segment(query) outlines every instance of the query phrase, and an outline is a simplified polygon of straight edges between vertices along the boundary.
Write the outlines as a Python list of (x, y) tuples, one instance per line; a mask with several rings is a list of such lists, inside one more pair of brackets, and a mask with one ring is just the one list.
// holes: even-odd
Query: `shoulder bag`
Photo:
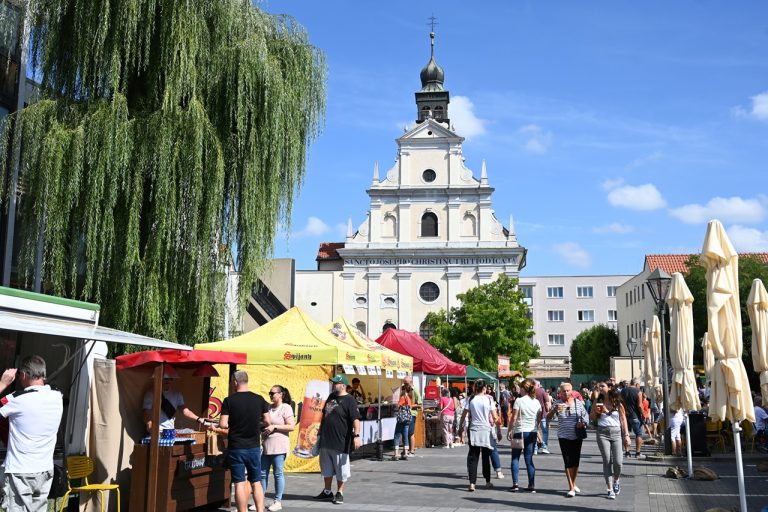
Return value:
[(576, 412), (579, 417), (575, 425), (575, 432), (578, 439), (586, 439), (588, 436), (587, 429), (587, 425), (584, 420), (583, 416), (579, 410), (579, 400), (575, 400), (575, 406)]

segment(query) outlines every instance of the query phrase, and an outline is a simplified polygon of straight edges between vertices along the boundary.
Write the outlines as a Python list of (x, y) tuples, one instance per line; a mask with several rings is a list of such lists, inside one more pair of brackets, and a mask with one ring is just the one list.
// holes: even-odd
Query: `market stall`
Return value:
[[(247, 364), (237, 366), (249, 374), (249, 390), (266, 396), (270, 387), (278, 384), (288, 389), (296, 403), (292, 404), (297, 418), (297, 427), (290, 435), (291, 445), (295, 447), (289, 454), (285, 463), (285, 471), (319, 471), (318, 458), (311, 453), (316, 441), (324, 402), (331, 390), (329, 380), (333, 374), (343, 372), (345, 367), (356, 367), (360, 373), (375, 375), (382, 370), (382, 352), (350, 345), (339, 340), (298, 308), (294, 307), (266, 324), (238, 337), (222, 341), (195, 345), (195, 349), (235, 351), (247, 353)], [(212, 379), (215, 390), (211, 397), (211, 407), (215, 410), (226, 395), (223, 391), (226, 384), (219, 379)]]
[[(184, 350), (191, 350), (191, 347), (100, 326), (99, 321), (101, 309), (100, 305), (0, 286), (0, 365), (2, 369), (18, 367), (19, 362), (29, 355), (36, 354), (45, 358), (47, 369), (47, 382), (62, 391), (64, 402), (64, 414), (54, 453), (54, 463), (63, 466), (66, 455), (83, 454), (91, 455), (92, 418), (91, 411), (95, 367), (107, 359), (107, 343), (128, 344), (149, 347)], [(110, 473), (98, 464), (91, 478), (91, 483), (114, 483), (115, 473)], [(71, 507), (76, 507), (80, 496), (76, 494), (70, 498)], [(0, 443), (0, 459), (5, 460), (5, 446)], [(120, 449), (112, 446), (112, 452)], [(15, 390), (12, 385), (7, 392)]]
[(375, 342), (349, 323), (345, 318), (341, 317), (326, 327), (339, 340), (349, 345), (381, 353), (382, 361), (381, 370), (372, 375), (366, 370), (349, 365), (344, 366), (344, 371), (355, 377), (350, 377), (353, 382), (357, 379), (361, 393), (354, 389), (353, 393), (360, 404), (360, 410), (362, 419), (361, 436), (363, 445), (384, 441), (393, 440), (396, 423), (396, 403), (392, 402), (393, 389), (399, 387), (402, 379), (413, 372), (413, 358), (391, 350)]
[[(149, 439), (138, 440), (133, 449), (131, 488), (129, 503), (131, 511), (157, 511), (170, 512), (186, 510), (211, 504), (229, 504), (231, 481), (229, 472), (213, 454), (218, 448), (218, 440), (215, 435), (208, 435), (204, 426), (186, 421), (187, 429), (179, 428), (185, 425), (182, 418), (178, 418), (174, 429), (161, 432), (160, 424), (161, 410), (164, 406), (163, 382), (171, 375), (179, 375), (179, 383), (185, 390), (185, 404), (201, 418), (208, 418), (210, 378), (218, 375), (212, 364), (228, 364), (233, 372), (234, 365), (246, 362), (246, 354), (229, 352), (196, 350), (190, 351), (161, 350), (129, 354), (116, 358), (116, 368), (123, 377), (143, 381), (151, 374), (151, 391), (152, 395), (151, 428)], [(190, 426), (198, 426), (197, 431), (182, 435), (183, 430), (192, 430)], [(134, 410), (135, 417), (142, 412)], [(229, 371), (224, 378), (229, 378)]]
[[(417, 334), (397, 329), (388, 329), (375, 341), (388, 349), (413, 357), (414, 385), (418, 387), (421, 396), (425, 398), (426, 376), (431, 375), (437, 376), (456, 375), (466, 375), (466, 369), (465, 365), (453, 362)], [(434, 417), (438, 402), (435, 398), (429, 399), (424, 398), (421, 412), (416, 423), (415, 436), (416, 447), (424, 446), (427, 427), (427, 417)], [(432, 426), (432, 430), (436, 430), (437, 426)]]

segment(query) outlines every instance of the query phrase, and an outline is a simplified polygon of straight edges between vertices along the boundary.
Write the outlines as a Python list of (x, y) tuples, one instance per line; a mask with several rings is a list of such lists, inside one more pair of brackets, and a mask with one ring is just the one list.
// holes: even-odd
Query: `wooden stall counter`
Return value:
[[(231, 473), (220, 465), (220, 457), (206, 455), (206, 444), (200, 444), (165, 446), (159, 447), (159, 456), (156, 505), (155, 510), (169, 512), (183, 511), (210, 504), (230, 505)], [(142, 512), (147, 509), (146, 502), (147, 477), (149, 461), (149, 445), (136, 445), (133, 454), (133, 469), (129, 512)]]

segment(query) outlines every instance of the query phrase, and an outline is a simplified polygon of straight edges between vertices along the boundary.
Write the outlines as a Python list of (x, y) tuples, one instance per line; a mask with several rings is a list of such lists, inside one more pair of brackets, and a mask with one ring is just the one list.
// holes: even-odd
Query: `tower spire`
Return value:
[(449, 101), (448, 91), (444, 89), (444, 71), (437, 63), (435, 59), (435, 29), (437, 17), (431, 16), (429, 20), (430, 32), (430, 60), (420, 73), (420, 77), (422, 88), (416, 93), (417, 113), (417, 123), (421, 123), (430, 118), (450, 125), (447, 109)]

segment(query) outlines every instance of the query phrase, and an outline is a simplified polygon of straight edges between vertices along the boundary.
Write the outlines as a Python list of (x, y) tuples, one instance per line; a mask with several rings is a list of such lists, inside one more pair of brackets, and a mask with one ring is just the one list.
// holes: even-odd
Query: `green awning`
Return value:
[[(498, 382), (498, 379), (470, 365), (467, 365), (466, 381), (472, 381), (478, 379), (483, 379), (487, 382)], [(448, 376), (448, 381), (452, 380), (455, 381), (459, 380), (463, 381), (465, 378), (464, 376)]]

